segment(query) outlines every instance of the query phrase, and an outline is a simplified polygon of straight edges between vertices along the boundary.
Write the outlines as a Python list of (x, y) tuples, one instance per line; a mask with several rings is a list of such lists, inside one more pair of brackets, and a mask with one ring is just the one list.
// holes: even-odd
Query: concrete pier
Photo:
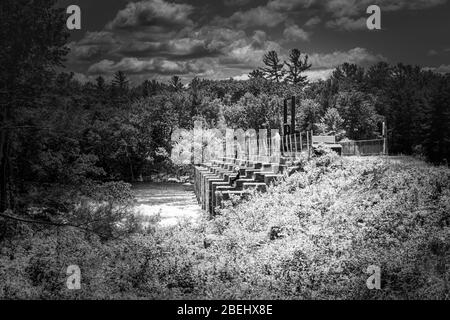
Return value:
[[(279, 163), (265, 163), (253, 161), (228, 158), (224, 158), (221, 160), (215, 160), (201, 165), (195, 166), (195, 181), (194, 188), (197, 199), (201, 205), (202, 209), (209, 213), (212, 218), (217, 212), (217, 208), (222, 207), (224, 201), (228, 200), (233, 196), (237, 196), (243, 198), (255, 189), (261, 192), (265, 192), (268, 186), (281, 178), (288, 167)], [(239, 167), (240, 178), (232, 183), (232, 179), (236, 178), (238, 173), (234, 168)]]

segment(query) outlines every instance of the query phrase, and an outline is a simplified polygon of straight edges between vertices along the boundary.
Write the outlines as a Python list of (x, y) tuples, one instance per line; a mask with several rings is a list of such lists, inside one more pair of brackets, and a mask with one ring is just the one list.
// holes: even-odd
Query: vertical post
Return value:
[(280, 162), (280, 138), (279, 131), (278, 129), (274, 129), (272, 130), (271, 131), (271, 141), (270, 145), (271, 151), (271, 161), (269, 162), (278, 163)]
[(258, 151), (258, 161), (265, 162), (267, 162), (268, 155), (267, 142), (267, 129), (259, 129), (258, 143), (259, 147)]
[(292, 135), (289, 135), (289, 138), (290, 150), (291, 155), (293, 151), (292, 144)]
[(290, 148), (291, 148), (289, 140), (290, 136), (291, 135), (287, 135), (286, 138), (287, 152), (291, 153), (290, 152)]
[(295, 133), (295, 111), (296, 105), (295, 107), (296, 102), (296, 98), (297, 97), (293, 96), (291, 98), (291, 119), (290, 134)]
[(295, 153), (296, 155), (298, 151), (297, 147), (297, 143), (296, 134), (294, 131), (294, 141), (295, 149)]
[(235, 147), (233, 155), (233, 158), (235, 158), (238, 160), (244, 160), (245, 158), (245, 133), (242, 129), (238, 129), (234, 131), (234, 136), (235, 142), (234, 140)]
[(227, 127), (225, 138), (226, 142), (225, 149), (226, 147), (225, 153), (225, 157), (228, 158), (234, 158), (234, 129), (228, 129)]
[(248, 129), (247, 132), (248, 137), (249, 153), (249, 160), (252, 161), (257, 161), (258, 150), (257, 139), (257, 134), (255, 130), (253, 129)]
[[(284, 119), (283, 123), (284, 125), (287, 124), (287, 101), (286, 99), (284, 100), (283, 121)], [(283, 135), (285, 135), (285, 132), (283, 132)]]
[(310, 157), (310, 141), (309, 134), (309, 130), (306, 131), (307, 141), (308, 156), (308, 160)]
[(299, 133), (300, 141), (300, 152), (302, 152), (302, 132)]
[(383, 155), (387, 155), (387, 135), (386, 124), (387, 123), (383, 122), (382, 127), (383, 144)]

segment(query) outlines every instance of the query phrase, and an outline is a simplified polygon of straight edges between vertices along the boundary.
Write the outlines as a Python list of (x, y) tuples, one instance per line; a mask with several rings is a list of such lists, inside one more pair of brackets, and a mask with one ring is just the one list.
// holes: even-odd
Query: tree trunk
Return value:
[(9, 104), (11, 100), (3, 93), (8, 90), (0, 90), (0, 105), (1, 109), (0, 120), (0, 212), (4, 212), (9, 207), (8, 194), (8, 188), (10, 173), (8, 162), (9, 162), (10, 152), (10, 140), (8, 128), (11, 125), (9, 121), (10, 119)]
[(0, 212), (4, 212), (8, 207), (8, 196), (7, 198), (8, 190), (8, 182), (9, 178), (8, 161), (9, 155), (8, 138), (8, 134), (6, 129), (2, 129), (0, 135)]

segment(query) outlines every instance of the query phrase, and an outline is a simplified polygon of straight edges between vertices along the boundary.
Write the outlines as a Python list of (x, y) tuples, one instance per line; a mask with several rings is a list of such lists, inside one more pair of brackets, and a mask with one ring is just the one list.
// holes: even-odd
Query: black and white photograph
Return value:
[[(450, 300), (450, 0), (0, 0), (0, 300), (112, 300), (179, 301), (165, 316), (198, 319), (239, 314), (243, 319), (280, 313), (273, 301), (374, 300)], [(219, 309), (208, 305), (208, 301), (223, 301)]]

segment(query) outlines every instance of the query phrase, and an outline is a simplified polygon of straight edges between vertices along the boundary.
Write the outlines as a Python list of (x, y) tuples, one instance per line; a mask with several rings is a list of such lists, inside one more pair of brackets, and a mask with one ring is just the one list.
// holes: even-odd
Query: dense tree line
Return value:
[(435, 163), (440, 163), (448, 161), (450, 154), (450, 104), (448, 97), (450, 90), (450, 74), (443, 75), (421, 69), (420, 67), (401, 64), (391, 65), (381, 62), (370, 67), (366, 70), (356, 65), (350, 64), (344, 64), (338, 67), (330, 79), (317, 85), (315, 92), (319, 93), (318, 98), (322, 106), (326, 108), (335, 107), (343, 119), (348, 138), (357, 139), (371, 138), (380, 121), (385, 121), (388, 126), (388, 133), (389, 151), (393, 154), (413, 154), (423, 156)]

